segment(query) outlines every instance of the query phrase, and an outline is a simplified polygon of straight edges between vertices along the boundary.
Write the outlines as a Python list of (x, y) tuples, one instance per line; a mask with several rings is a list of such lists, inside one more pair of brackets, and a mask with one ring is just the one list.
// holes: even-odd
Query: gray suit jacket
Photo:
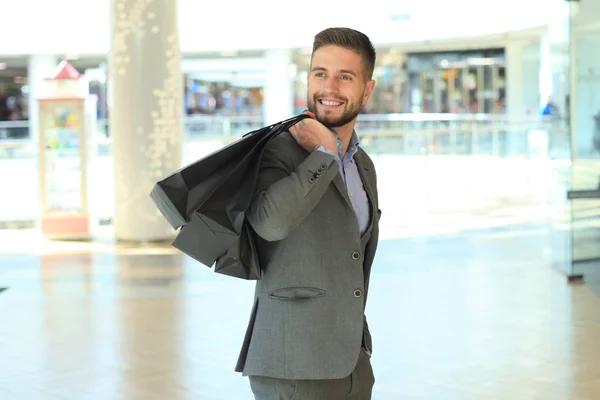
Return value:
[(377, 247), (379, 216), (375, 168), (367, 154), (360, 147), (355, 157), (370, 203), (370, 226), (361, 238), (357, 218), (340, 173), (338, 162), (332, 155), (318, 151), (309, 153), (299, 146), (289, 133), (282, 133), (267, 144), (260, 168), (257, 189), (246, 218), (259, 236), (258, 250), (263, 276), (257, 283), (250, 321), (236, 369), (246, 375), (256, 375), (287, 379), (339, 379), (349, 376), (356, 365), (362, 345), (371, 351), (371, 339), (364, 314), (371, 267)]

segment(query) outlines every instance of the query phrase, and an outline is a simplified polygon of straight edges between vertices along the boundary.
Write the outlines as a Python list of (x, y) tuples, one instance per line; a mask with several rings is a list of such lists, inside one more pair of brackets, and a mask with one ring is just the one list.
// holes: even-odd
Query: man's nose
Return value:
[(338, 83), (338, 81), (336, 77), (329, 77), (325, 80), (324, 85), (324, 89), (329, 93), (337, 93)]

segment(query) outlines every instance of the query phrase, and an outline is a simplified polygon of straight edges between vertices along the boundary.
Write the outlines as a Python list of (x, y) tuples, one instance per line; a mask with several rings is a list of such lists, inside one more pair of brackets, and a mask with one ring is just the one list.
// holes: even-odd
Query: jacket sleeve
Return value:
[(315, 151), (309, 154), (295, 169), (285, 162), (286, 158), (285, 150), (277, 146), (278, 140), (271, 140), (265, 147), (259, 170), (257, 186), (254, 196), (246, 215), (248, 221), (259, 236), (268, 241), (276, 241), (284, 239), (288, 234), (306, 218), (322, 197), (333, 179), (339, 171), (339, 166), (334, 156), (326, 152), (320, 151)]

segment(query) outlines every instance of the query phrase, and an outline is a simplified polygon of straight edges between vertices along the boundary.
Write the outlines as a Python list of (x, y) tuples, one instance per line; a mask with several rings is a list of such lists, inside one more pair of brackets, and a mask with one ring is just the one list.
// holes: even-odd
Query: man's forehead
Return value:
[[(324, 48), (317, 49), (311, 58), (311, 70), (319, 69), (324, 70), (346, 70), (357, 74), (361, 72), (363, 67), (363, 61), (361, 56), (357, 53), (355, 51), (335, 46), (335, 48), (341, 50), (328, 51)], [(349, 53), (345, 56), (340, 56), (340, 51)], [(325, 46), (329, 48), (334, 46)], [(321, 52), (321, 49), (325, 50)]]
[(315, 50), (312, 55), (313, 57), (318, 56), (325, 56), (329, 55), (333, 53), (345, 53), (349, 56), (353, 55), (358, 58), (362, 59), (361, 53), (356, 50), (336, 45), (324, 45)]

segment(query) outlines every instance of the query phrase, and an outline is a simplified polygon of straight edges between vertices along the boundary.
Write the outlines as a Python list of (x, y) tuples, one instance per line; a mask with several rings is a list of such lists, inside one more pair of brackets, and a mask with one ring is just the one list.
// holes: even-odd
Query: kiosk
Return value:
[(40, 217), (39, 226), (43, 235), (51, 239), (87, 240), (93, 236), (99, 221), (90, 214), (90, 181), (91, 166), (96, 148), (94, 141), (96, 134), (96, 114), (97, 100), (95, 96), (89, 94), (89, 87), (86, 79), (69, 62), (63, 61), (58, 66), (54, 77), (45, 80), (44, 92), (38, 100), (39, 106), (39, 147), (38, 156)]

